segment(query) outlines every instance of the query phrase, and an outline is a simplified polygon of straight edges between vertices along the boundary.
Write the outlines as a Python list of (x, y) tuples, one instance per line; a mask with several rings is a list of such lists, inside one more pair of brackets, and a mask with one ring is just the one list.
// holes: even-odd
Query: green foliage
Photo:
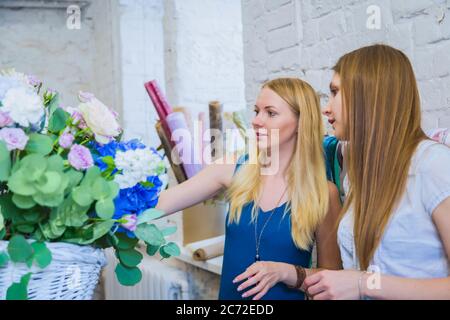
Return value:
[(47, 155), (52, 151), (53, 147), (53, 143), (52, 139), (48, 136), (42, 134), (34, 133), (29, 135), (29, 140), (25, 148), (25, 150), (29, 153), (35, 153), (43, 155)]
[(118, 263), (115, 269), (115, 272), (119, 283), (125, 286), (132, 286), (136, 284), (141, 281), (142, 275), (142, 274), (139, 268), (135, 267), (128, 267), (122, 264), (123, 263)]
[(0, 181), (4, 182), (7, 181), (10, 173), (11, 167), (11, 163), (10, 150), (9, 152), (4, 141), (0, 141)]
[(141, 240), (145, 242), (154, 246), (160, 246), (164, 244), (165, 242), (164, 236), (160, 230), (153, 224), (141, 224), (139, 225), (138, 225), (135, 231), (135, 235)]
[(138, 251), (134, 249), (129, 249), (125, 250), (119, 250), (117, 251), (118, 257), (121, 263), (126, 266), (132, 268), (130, 267), (135, 267), (142, 261), (143, 257), (143, 255)]
[(14, 235), (9, 242), (7, 248), (10, 259), (14, 262), (26, 262), (32, 257), (34, 252), (32, 247), (22, 235)]
[(6, 266), (8, 263), (10, 259), (7, 253), (5, 252), (0, 252), (0, 268)]
[(66, 123), (70, 116), (67, 112), (60, 108), (57, 108), (52, 114), (49, 121), (48, 130), (52, 132), (59, 132), (63, 130), (66, 126)]
[(31, 246), (33, 248), (34, 252), (34, 259), (39, 267), (43, 269), (44, 268), (45, 268), (51, 263), (52, 259), (52, 255), (50, 251), (45, 244), (45, 243), (35, 241), (37, 242), (32, 243)]
[(27, 289), (32, 273), (28, 273), (21, 277), (21, 279), (19, 283), (14, 283), (8, 288), (6, 298), (8, 300), (27, 300)]
[(140, 224), (147, 223), (164, 215), (164, 212), (160, 210), (152, 208), (150, 209), (148, 209), (143, 212), (138, 216), (138, 220), (137, 224), (139, 225)]
[[(93, 149), (89, 143), (93, 138), (93, 133), (89, 128), (81, 129), (76, 126), (68, 113), (58, 106), (58, 94), (46, 93), (43, 98), (47, 116), (37, 127), (47, 125), (46, 130), (23, 128), (29, 139), (24, 150), (9, 150), (4, 142), (0, 140), (0, 219), (0, 240), (6, 238), (8, 245), (5, 252), (0, 252), (0, 268), (7, 266), (10, 262), (26, 264), (30, 269), (33, 265), (44, 270), (52, 263), (52, 253), (45, 243), (59, 241), (81, 245), (90, 245), (101, 248), (114, 247), (118, 261), (115, 272), (120, 283), (129, 287), (141, 281), (142, 274), (138, 267), (144, 255), (136, 249), (140, 240), (146, 244), (146, 253), (152, 256), (159, 252), (163, 258), (179, 255), (179, 248), (173, 243), (167, 243), (165, 237), (175, 232), (177, 228), (171, 227), (161, 230), (150, 222), (164, 215), (163, 211), (151, 209), (139, 214), (134, 239), (117, 230), (123, 220), (114, 219), (115, 207), (114, 201), (120, 190), (112, 173), (118, 172), (113, 157), (109, 156), (101, 158), (107, 167), (103, 172), (95, 165), (84, 171), (73, 169), (68, 160), (68, 151), (59, 147), (58, 140), (62, 132), (71, 132), (75, 138), (74, 143)], [(32, 273), (26, 273), (18, 283), (14, 283), (7, 289), (7, 299), (22, 300), (27, 299), (27, 289)], [(156, 170), (160, 173), (165, 172), (165, 166), (160, 164)], [(143, 187), (154, 187), (151, 182), (142, 182)]]

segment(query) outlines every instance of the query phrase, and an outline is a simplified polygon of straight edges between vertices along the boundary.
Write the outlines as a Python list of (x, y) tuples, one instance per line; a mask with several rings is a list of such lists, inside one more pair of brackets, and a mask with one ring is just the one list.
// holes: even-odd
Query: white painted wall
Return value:
[(172, 105), (186, 107), (193, 111), (207, 111), (208, 103), (213, 100), (220, 100), (224, 105), (225, 111), (239, 110), (245, 108), (244, 91), (242, 29), (240, 0), (166, 0), (165, 26), (166, 30), (166, 87), (168, 96)]
[(81, 29), (68, 29), (66, 25), (67, 18), (66, 7), (71, 3), (60, 1), (54, 2), (61, 4), (62, 8), (32, 8), (26, 5), (32, 1), (22, 1), (24, 8), (14, 9), (0, 6), (0, 69), (9, 68), (14, 68), (18, 71), (28, 74), (35, 74), (44, 81), (44, 85), (58, 90), (61, 94), (61, 100), (64, 105), (74, 106), (78, 104), (77, 94), (80, 90), (93, 92), (104, 102), (116, 110), (120, 111), (121, 99), (121, 90), (117, 85), (120, 79), (120, 74), (118, 70), (119, 59), (117, 50), (119, 37), (115, 31), (115, 4), (114, 0), (101, 3), (96, 1), (81, 10)]
[[(441, 126), (450, 127), (450, 0), (375, 0), (369, 1), (341, 0), (242, 0), (243, 15), (244, 53), (246, 95), (247, 106), (252, 105), (262, 82), (280, 76), (296, 76), (306, 80), (320, 93), (328, 94), (328, 86), (332, 73), (330, 69), (341, 55), (359, 47), (379, 42), (386, 43), (404, 51), (412, 62), (418, 81), (422, 101), (423, 125), (425, 129)], [(380, 8), (381, 25), (379, 30), (368, 29), (366, 25), (368, 17), (367, 10), (370, 5), (376, 5)], [(439, 22), (444, 13), (446, 18)]]

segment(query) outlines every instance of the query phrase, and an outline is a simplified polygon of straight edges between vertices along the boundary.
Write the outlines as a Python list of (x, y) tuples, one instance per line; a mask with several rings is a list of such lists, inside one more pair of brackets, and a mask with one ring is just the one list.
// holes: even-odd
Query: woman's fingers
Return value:
[(258, 293), (262, 290), (263, 290), (266, 285), (267, 285), (268, 281), (267, 279), (263, 278), (264, 279), (260, 280), (258, 284), (253, 288), (249, 290), (242, 295), (243, 297), (247, 297), (252, 296)]
[(240, 285), (237, 289), (239, 291), (241, 291), (249, 287), (250, 286), (254, 285), (260, 282), (262, 277), (262, 275), (260, 274), (256, 274)]
[(324, 291), (325, 289), (322, 283), (320, 282), (318, 282), (318, 283), (309, 287), (308, 287), (306, 291), (308, 295), (313, 296), (314, 296)]
[(253, 299), (254, 300), (258, 300), (262, 298), (268, 291), (270, 288), (269, 284), (268, 286), (267, 284), (263, 289), (263, 290), (258, 293)]
[(254, 264), (252, 265), (246, 269), (246, 271), (237, 276), (233, 281), (233, 283), (241, 282), (242, 281), (250, 278), (259, 271), (253, 266), (256, 264)]

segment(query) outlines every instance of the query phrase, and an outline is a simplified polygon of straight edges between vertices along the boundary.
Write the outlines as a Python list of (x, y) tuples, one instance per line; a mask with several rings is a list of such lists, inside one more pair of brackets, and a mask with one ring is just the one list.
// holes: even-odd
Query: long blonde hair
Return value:
[[(295, 149), (286, 173), (288, 180), (288, 191), (289, 201), (285, 211), (291, 208), (291, 234), (296, 246), (303, 249), (308, 250), (313, 242), (315, 230), (327, 213), (329, 202), (328, 188), (322, 142), (324, 132), (318, 96), (309, 84), (297, 78), (279, 78), (265, 83), (262, 88), (269, 88), (281, 97), (298, 117), (298, 131)], [(261, 166), (257, 160), (244, 165), (236, 174), (227, 192), (230, 203), (230, 211), (228, 223), (239, 222), (243, 206), (252, 201), (256, 202), (260, 193), (261, 179)], [(256, 209), (253, 205), (252, 218), (256, 216)], [(258, 150), (258, 158), (262, 151)]]
[(345, 160), (348, 166), (348, 174), (350, 185), (349, 193), (342, 212), (345, 213), (351, 207), (354, 213), (354, 233), (357, 256), (362, 269), (366, 270), (381, 239), (389, 219), (404, 191), (411, 159), (419, 142), (426, 138), (421, 128), (421, 118), (419, 94), (412, 66), (404, 53), (387, 45), (373, 45), (358, 49), (341, 57), (333, 70), (340, 75), (344, 122), (346, 123), (344, 134), (348, 142), (348, 151)]

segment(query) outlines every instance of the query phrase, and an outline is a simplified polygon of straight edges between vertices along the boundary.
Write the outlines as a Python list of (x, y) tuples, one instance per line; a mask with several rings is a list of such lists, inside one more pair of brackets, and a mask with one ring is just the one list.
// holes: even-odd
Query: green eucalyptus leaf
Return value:
[(163, 248), (165, 247), (161, 246), (159, 250), (159, 252), (162, 258), (169, 258), (170, 256), (170, 254), (166, 253)]
[(164, 253), (170, 256), (179, 256), (181, 252), (180, 251), (179, 247), (174, 243), (173, 242), (169, 242), (169, 243), (161, 247), (160, 251), (162, 250)]
[(27, 300), (28, 296), (27, 292), (28, 284), (30, 280), (32, 273), (28, 273), (21, 277), (21, 279), (19, 283), (14, 283), (8, 288), (6, 298), (8, 300)]
[(70, 189), (74, 189), (77, 185), (78, 186), (83, 177), (83, 173), (80, 172), (72, 169), (70, 169), (67, 173), (66, 171), (66, 176), (67, 176), (69, 180), (69, 184), (68, 188)]
[(148, 209), (143, 212), (138, 216), (137, 225), (143, 224), (145, 223), (149, 223), (149, 222), (162, 216), (166, 213), (165, 212), (157, 209), (151, 208), (152, 209)]
[(31, 245), (34, 250), (34, 259), (39, 267), (43, 269), (47, 267), (51, 262), (52, 260), (52, 256), (51, 252), (47, 247), (44, 242), (35, 242), (31, 244)]
[(36, 188), (31, 184), (26, 175), (24, 171), (20, 170), (14, 172), (9, 179), (7, 185), (10, 191), (17, 194), (25, 196), (30, 196), (36, 193)]
[(66, 125), (66, 121), (68, 120), (70, 116), (67, 112), (60, 108), (57, 108), (53, 113), (50, 118), (49, 121), (48, 130), (55, 133), (60, 131), (64, 129)]
[(92, 186), (92, 194), (94, 198), (94, 199), (99, 200), (105, 199), (110, 197), (111, 191), (109, 185), (109, 184), (104, 178), (100, 177), (96, 178)]
[(0, 141), (0, 181), (4, 182), (7, 181), (10, 174), (11, 168), (11, 162), (10, 151), (8, 150), (4, 141)]
[(49, 111), (49, 115), (52, 115), (59, 107), (59, 94), (57, 93), (52, 96), (51, 100), (47, 101), (47, 105), (46, 105)]
[(112, 199), (101, 199), (103, 200), (98, 200), (95, 205), (96, 212), (99, 217), (103, 219), (110, 219), (113, 217), (115, 209), (114, 203)]
[(132, 286), (138, 283), (139, 283), (142, 278), (142, 274), (138, 267), (134, 267), (130, 268), (125, 266), (121, 263), (120, 263), (116, 265), (115, 272), (119, 283), (125, 286)]
[(87, 170), (83, 180), (82, 179), (81, 185), (86, 185), (90, 186), (94, 183), (95, 179), (101, 175), (100, 167), (94, 166), (92, 167), (91, 167)]
[(160, 247), (161, 246), (155, 246), (148, 244), (147, 243), (147, 248), (146, 250), (147, 254), (151, 256), (155, 255), (158, 251)]
[(165, 242), (164, 237), (161, 231), (153, 224), (142, 224), (138, 225), (135, 231), (135, 236), (147, 243), (155, 246), (159, 246)]
[(2, 231), (4, 227), (4, 219), (1, 206), (0, 207), (0, 231)]
[(41, 219), (42, 215), (43, 214), (38, 211), (25, 211), (23, 215), (24, 220), (30, 223), (37, 223)]
[(31, 246), (22, 235), (14, 235), (11, 239), (8, 244), (8, 253), (11, 259), (11, 261), (16, 262), (25, 262), (34, 254), (33, 249)]
[(30, 234), (34, 232), (35, 228), (36, 227), (32, 224), (21, 224), (16, 226), (17, 231), (24, 234)]
[(31, 196), (22, 196), (18, 194), (14, 194), (12, 197), (12, 200), (17, 207), (21, 209), (29, 209), (35, 206), (36, 204), (36, 203)]
[(126, 233), (119, 233), (119, 232), (114, 235), (117, 237), (118, 241), (117, 248), (124, 250), (130, 249), (135, 247), (139, 240), (138, 238), (131, 238), (126, 235)]
[(62, 172), (63, 172), (64, 168), (64, 161), (62, 157), (58, 155), (51, 155), (47, 160), (47, 168), (49, 171)]
[(118, 256), (122, 264), (123, 264), (128, 267), (136, 267), (142, 261), (143, 257), (143, 255), (138, 251), (134, 249), (130, 249), (126, 250), (118, 250)]
[(177, 229), (177, 227), (175, 226), (171, 227), (168, 227), (161, 230), (161, 231), (164, 236), (168, 236), (173, 234), (176, 233)]
[(93, 230), (94, 234), (92, 239), (94, 241), (100, 238), (109, 232), (113, 226), (115, 222), (114, 220), (106, 220), (108, 221), (103, 221), (99, 223), (95, 223), (94, 226)]
[(5, 267), (8, 263), (10, 259), (9, 258), (8, 254), (5, 252), (0, 252), (0, 267)]
[(63, 178), (61, 174), (57, 172), (51, 171), (44, 173), (35, 185), (37, 189), (41, 192), (45, 194), (52, 194), (56, 192), (60, 188), (62, 181)]
[(37, 193), (33, 195), (33, 199), (40, 205), (46, 207), (57, 207), (61, 205), (63, 203), (64, 199), (64, 195), (63, 190), (61, 190), (62, 192), (51, 194)]
[(89, 218), (87, 214), (86, 214), (90, 206), (81, 206), (74, 201), (71, 197), (67, 197), (64, 201), (59, 207), (53, 209), (51, 215), (51, 221), (58, 221), (58, 224), (70, 227), (81, 227)]
[(33, 133), (29, 135), (29, 140), (25, 148), (25, 150), (29, 153), (37, 153), (43, 155), (47, 155), (52, 151), (53, 147), (53, 142), (51, 138), (49, 136), (41, 134), (35, 133)]
[(72, 192), (72, 196), (74, 201), (78, 204), (82, 206), (90, 206), (94, 200), (92, 194), (91, 189), (87, 186), (80, 185), (82, 186), (75, 187)]

